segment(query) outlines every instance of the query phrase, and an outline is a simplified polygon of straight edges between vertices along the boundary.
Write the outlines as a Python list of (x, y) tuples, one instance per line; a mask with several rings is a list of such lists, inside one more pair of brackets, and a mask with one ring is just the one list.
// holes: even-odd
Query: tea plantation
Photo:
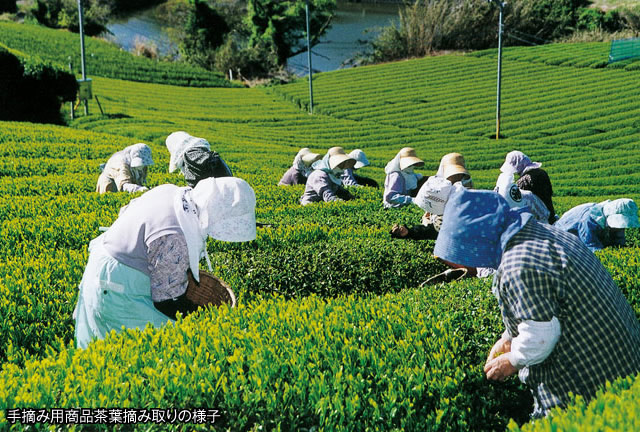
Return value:
[[(422, 212), (417, 208), (383, 210), (381, 189), (352, 188), (357, 200), (300, 207), (301, 186), (280, 187), (276, 184), (301, 146), (322, 153), (332, 146), (363, 149), (373, 164), (361, 172), (383, 184), (385, 163), (403, 146), (412, 146), (427, 163), (421, 173), (433, 175), (443, 154), (454, 151), (464, 154), (477, 188), (492, 189), (506, 153), (517, 148), (544, 165), (552, 179), (558, 214), (580, 203), (620, 197), (640, 198), (640, 113), (637, 63), (605, 67), (605, 44), (506, 49), (503, 67), (503, 139), (494, 140), (495, 51), (429, 58), (320, 74), (314, 80), (315, 115), (306, 114), (308, 81), (267, 88), (194, 88), (157, 83), (124, 81), (131, 66), (119, 66), (123, 75), (88, 69), (105, 115), (91, 102), (89, 116), (80, 116), (67, 127), (0, 121), (0, 404), (0, 429), (25, 429), (26, 425), (8, 421), (9, 409), (101, 408), (122, 414), (129, 409), (216, 409), (216, 430), (349, 431), (393, 430), (474, 431), (638, 430), (640, 379), (630, 377), (610, 384), (590, 405), (580, 401), (540, 422), (527, 423), (532, 400), (515, 377), (503, 383), (488, 383), (482, 370), (487, 353), (504, 328), (488, 280), (471, 279), (445, 286), (418, 288), (419, 283), (445, 268), (432, 257), (434, 243), (393, 240), (388, 234), (392, 223), (418, 224)], [(185, 184), (182, 177), (168, 173), (169, 154), (163, 140), (177, 129), (208, 139), (229, 163), (235, 175), (249, 181), (257, 195), (257, 220), (272, 226), (258, 229), (257, 240), (243, 244), (207, 243), (215, 272), (232, 286), (239, 298), (238, 308), (206, 309), (162, 328), (113, 334), (81, 351), (73, 348), (73, 311), (90, 241), (114, 221), (120, 208), (136, 195), (95, 195), (98, 165), (119, 149), (137, 142), (149, 143), (153, 151), (150, 186), (166, 183)], [(640, 243), (637, 230), (630, 230), (628, 248), (597, 253), (640, 317)], [(33, 55), (52, 52), (32, 30), (0, 24), (0, 42)], [(136, 424), (63, 426), (75, 430), (210, 430), (210, 422), (164, 423), (149, 421)], [(57, 428), (40, 422), (29, 429)], [(152, 69), (148, 75), (162, 76), (161, 69)]]

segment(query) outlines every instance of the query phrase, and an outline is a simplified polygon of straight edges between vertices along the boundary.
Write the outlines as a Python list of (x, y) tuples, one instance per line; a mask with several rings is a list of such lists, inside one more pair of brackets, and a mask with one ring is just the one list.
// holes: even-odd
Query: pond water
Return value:
[[(354, 3), (343, 1), (338, 1), (337, 14), (333, 19), (331, 27), (312, 50), (312, 66), (314, 71), (328, 71), (343, 68), (343, 63), (365, 49), (360, 41), (367, 41), (373, 39), (381, 27), (386, 26), (398, 18), (398, 4), (380, 3)], [(105, 37), (128, 51), (133, 51), (137, 40), (156, 45), (159, 56), (171, 55), (176, 52), (176, 47), (170, 40), (166, 31), (154, 16), (153, 8), (110, 23), (107, 27), (112, 34)], [(289, 59), (288, 65), (293, 72), (299, 75), (307, 75), (307, 54), (304, 52)]]
[[(370, 41), (378, 34), (381, 27), (388, 26), (395, 20), (397, 21), (399, 5), (395, 4), (381, 3), (372, 4), (358, 3), (338, 2), (337, 15), (333, 18), (331, 27), (320, 40), (319, 44), (312, 48), (312, 67), (314, 71), (328, 71), (342, 68), (344, 62), (350, 59), (359, 52), (363, 51), (364, 47), (360, 41)], [(298, 75), (307, 75), (307, 52), (291, 57), (288, 61), (289, 68)]]
[(177, 46), (170, 39), (165, 28), (164, 29), (155, 16), (155, 8), (145, 10), (140, 11), (131, 16), (114, 20), (107, 25), (107, 29), (113, 34), (105, 35), (104, 38), (111, 41), (127, 51), (133, 51), (138, 40), (146, 43), (156, 45), (159, 56), (165, 56), (177, 54)]

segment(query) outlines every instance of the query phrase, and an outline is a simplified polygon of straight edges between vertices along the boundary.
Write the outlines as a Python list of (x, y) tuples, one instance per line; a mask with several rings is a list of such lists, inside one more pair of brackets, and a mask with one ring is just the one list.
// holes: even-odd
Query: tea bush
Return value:
[(2, 75), (0, 82), (0, 119), (5, 120), (61, 123), (60, 103), (64, 101), (70, 101), (75, 99), (77, 88), (76, 80), (71, 74), (41, 60), (9, 51), (4, 45), (0, 43), (0, 68)]
[[(174, 85), (202, 87), (228, 87), (237, 86), (224, 78), (221, 74), (208, 71), (204, 69), (186, 64), (166, 61), (157, 61), (142, 57), (135, 56), (118, 48), (117, 46), (96, 38), (85, 37), (86, 69), (88, 77), (102, 76), (134, 81), (163, 83)], [(81, 64), (78, 34), (62, 30), (57, 30), (35, 25), (0, 22), (0, 42), (14, 49), (36, 55), (45, 60), (55, 63), (66, 70), (71, 61), (75, 73), (81, 73)]]
[(532, 432), (567, 431), (593, 432), (606, 430), (617, 431), (632, 431), (640, 429), (640, 418), (637, 414), (638, 408), (638, 398), (640, 394), (640, 376), (620, 378), (612, 383), (608, 383), (605, 389), (600, 391), (588, 405), (581, 397), (564, 411), (556, 409), (546, 418), (525, 425), (520, 428), (512, 422), (509, 426), (510, 431)]
[[(524, 395), (514, 381), (494, 386), (486, 381), (478, 364), (479, 350), (466, 340), (467, 332), (474, 341), (489, 339), (496, 323), (496, 305), (486, 286), (467, 287), (457, 284), (451, 287), (455, 295), (442, 295), (442, 288), (363, 298), (351, 296), (325, 301), (315, 296), (291, 300), (269, 298), (233, 309), (209, 309), (158, 330), (128, 331), (94, 343), (86, 350), (62, 349), (60, 353), (39, 361), (29, 361), (23, 369), (9, 365), (0, 374), (0, 407), (210, 407), (218, 410), (221, 416), (215, 423), (221, 428), (233, 430), (275, 429), (283, 430), (484, 430), (505, 426), (504, 401)], [(149, 430), (169, 430), (171, 425), (148, 425)], [(525, 403), (519, 406), (512, 401), (512, 409), (528, 408)], [(469, 308), (451, 308), (450, 301)], [(207, 428), (194, 425), (195, 431)]]

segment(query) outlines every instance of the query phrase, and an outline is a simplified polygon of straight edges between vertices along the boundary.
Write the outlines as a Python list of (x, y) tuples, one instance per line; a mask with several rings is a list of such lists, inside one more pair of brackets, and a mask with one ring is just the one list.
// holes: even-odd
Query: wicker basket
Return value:
[(223, 304), (227, 304), (234, 308), (236, 304), (236, 299), (232, 290), (224, 281), (205, 271), (200, 270), (199, 275), (200, 283), (196, 282), (189, 270), (188, 275), (188, 286), (186, 292), (186, 298), (195, 304), (202, 306), (210, 305), (219, 306)]

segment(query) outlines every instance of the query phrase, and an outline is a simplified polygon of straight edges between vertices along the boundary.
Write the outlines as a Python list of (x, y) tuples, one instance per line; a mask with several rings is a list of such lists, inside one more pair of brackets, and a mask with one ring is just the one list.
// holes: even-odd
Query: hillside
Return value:
[[(207, 87), (228, 87), (237, 86), (226, 80), (222, 74), (211, 72), (204, 69), (183, 63), (159, 61), (133, 55), (104, 40), (92, 37), (85, 37), (86, 72), (88, 77), (99, 76), (135, 81), (163, 83), (182, 86)], [(62, 30), (56, 30), (37, 25), (0, 22), (0, 42), (12, 48), (68, 69), (71, 62), (74, 73), (81, 74), (80, 38), (78, 34)]]
[[(503, 140), (489, 138), (495, 131), (495, 52), (427, 58), (316, 75), (314, 83), (316, 115), (306, 114), (308, 83), (304, 80), (285, 86), (252, 89), (192, 88), (94, 77), (94, 92), (101, 100), (104, 116), (92, 100), (89, 116), (75, 119), (69, 127), (0, 122), (0, 313), (4, 318), (0, 327), (0, 423), (8, 408), (117, 407), (178, 409), (202, 407), (219, 410), (218, 427), (233, 430), (505, 430), (510, 418), (522, 424), (531, 410), (529, 395), (516, 380), (491, 385), (481, 370), (487, 352), (503, 329), (489, 280), (468, 280), (445, 287), (416, 288), (426, 278), (444, 268), (433, 257), (433, 243), (392, 240), (387, 233), (393, 223), (417, 223), (422, 212), (416, 208), (382, 210), (382, 190), (355, 189), (356, 201), (302, 207), (297, 203), (304, 188), (276, 186), (298, 149), (305, 146), (323, 154), (329, 147), (362, 148), (373, 164), (362, 172), (382, 183), (385, 165), (402, 146), (413, 146), (426, 163), (423, 174), (435, 174), (441, 155), (455, 150), (464, 154), (477, 188), (492, 189), (506, 152), (517, 148), (543, 164), (551, 176), (559, 214), (580, 203), (624, 196), (639, 200), (640, 132), (637, 82), (640, 70), (582, 67), (564, 61), (555, 65), (528, 48), (508, 48), (503, 66)], [(236, 174), (256, 189), (258, 221), (275, 225), (258, 229), (258, 240), (244, 245), (209, 241), (208, 248), (215, 270), (240, 295), (238, 309), (208, 309), (164, 328), (116, 334), (83, 350), (73, 350), (73, 310), (90, 240), (116, 219), (119, 208), (133, 197), (123, 194), (96, 196), (97, 166), (125, 145), (144, 141), (152, 147), (155, 164), (149, 175), (152, 187), (166, 182), (184, 185), (182, 177), (167, 172), (169, 156), (163, 140), (176, 129), (207, 138)], [(631, 230), (629, 248), (597, 253), (640, 317), (640, 246), (637, 230)], [(637, 412), (637, 379), (618, 384), (598, 404), (612, 413)], [(595, 64), (601, 61), (603, 46), (587, 50), (578, 45), (563, 49)], [(612, 415), (612, 430), (631, 430), (634, 416)], [(579, 404), (565, 419), (557, 413), (558, 424), (570, 424), (583, 415)], [(138, 430), (172, 430), (172, 424), (140, 424)], [(207, 430), (209, 424), (192, 424), (189, 429)], [(591, 421), (595, 431), (603, 424)]]

